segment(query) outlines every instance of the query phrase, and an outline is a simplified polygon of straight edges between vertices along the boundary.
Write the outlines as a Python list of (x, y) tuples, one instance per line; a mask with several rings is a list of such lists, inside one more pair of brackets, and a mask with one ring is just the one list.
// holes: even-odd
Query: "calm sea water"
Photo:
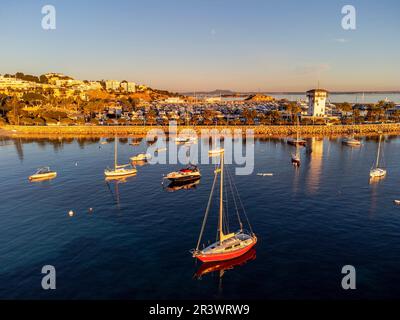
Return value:
[[(393, 199), (400, 199), (400, 137), (385, 137), (383, 158), (389, 175), (379, 183), (369, 184), (368, 174), (376, 154), (377, 138), (363, 138), (363, 146), (357, 149), (343, 146), (340, 139), (308, 139), (308, 147), (302, 150), (303, 165), (297, 170), (290, 165), (291, 147), (282, 139), (256, 140), (255, 145), (256, 160), (254, 174), (249, 176), (236, 176), (235, 180), (253, 227), (260, 240), (255, 250), (241, 260), (215, 267), (215, 271), (196, 277), (201, 264), (194, 261), (188, 251), (195, 246), (212, 182), (214, 166), (201, 164), (202, 179), (194, 189), (170, 191), (161, 185), (163, 175), (181, 166), (177, 165), (149, 165), (138, 167), (138, 174), (123, 183), (104, 182), (103, 169), (113, 163), (113, 144), (100, 145), (98, 139), (2, 140), (0, 147), (0, 298), (47, 299), (109, 298), (140, 299), (150, 298), (203, 299), (312, 299), (397, 298), (400, 294), (400, 208), (393, 204)], [(58, 177), (52, 181), (31, 183), (26, 179), (38, 166), (49, 165), (58, 171)], [(349, 263), (357, 269), (357, 289), (350, 292), (341, 289), (341, 268)], [(41, 290), (41, 268), (45, 265), (54, 265), (57, 271), (57, 290)], [(123, 163), (133, 154), (146, 150), (146, 141), (135, 147), (121, 139), (119, 157)], [(216, 212), (212, 211), (205, 239), (215, 239)], [(258, 172), (274, 172), (274, 177), (257, 177)], [(72, 209), (76, 216), (69, 217), (67, 212)], [(229, 221), (234, 225), (234, 215)]]

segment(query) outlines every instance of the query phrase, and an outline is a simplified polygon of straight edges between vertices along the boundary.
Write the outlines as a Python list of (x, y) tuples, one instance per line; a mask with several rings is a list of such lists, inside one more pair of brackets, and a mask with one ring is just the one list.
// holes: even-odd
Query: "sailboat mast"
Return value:
[(223, 177), (224, 171), (224, 153), (223, 151), (220, 155), (220, 172), (221, 176), (220, 189), (220, 201), (219, 220), (219, 235), (220, 243), (222, 243), (223, 239), (223, 234), (224, 236), (223, 229), (223, 183), (224, 175)]
[(381, 146), (381, 134), (379, 137), (378, 151), (377, 153), (376, 168), (380, 167), (379, 166), (380, 150)]
[(116, 171), (117, 167), (117, 139), (115, 136), (115, 143), (114, 141), (115, 146), (114, 151), (114, 168)]

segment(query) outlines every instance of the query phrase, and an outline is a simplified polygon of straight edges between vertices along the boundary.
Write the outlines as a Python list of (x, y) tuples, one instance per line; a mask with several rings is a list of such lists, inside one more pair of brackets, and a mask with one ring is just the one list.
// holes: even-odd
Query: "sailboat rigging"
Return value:
[[(217, 156), (220, 158), (220, 162), (214, 173), (214, 179), (204, 218), (196, 248), (191, 251), (193, 257), (198, 259), (203, 262), (211, 262), (228, 260), (237, 258), (243, 255), (256, 245), (257, 241), (257, 237), (253, 232), (245, 212), (236, 187), (230, 179), (230, 184), (233, 196), (237, 195), (238, 201), (234, 200), (237, 214), (240, 226), (240, 230), (235, 233), (229, 233), (228, 229), (226, 235), (224, 231), (224, 225), (226, 225), (226, 221), (224, 221), (224, 149), (209, 151), (209, 156)], [(200, 246), (212, 200), (212, 197), (218, 177), (218, 173), (220, 176), (219, 204), (218, 235), (218, 240), (214, 243), (201, 250), (200, 251)], [(237, 207), (238, 202), (242, 205), (243, 212), (246, 217), (250, 232), (243, 230), (243, 225), (240, 219), (239, 211)], [(230, 178), (229, 170), (226, 177)]]

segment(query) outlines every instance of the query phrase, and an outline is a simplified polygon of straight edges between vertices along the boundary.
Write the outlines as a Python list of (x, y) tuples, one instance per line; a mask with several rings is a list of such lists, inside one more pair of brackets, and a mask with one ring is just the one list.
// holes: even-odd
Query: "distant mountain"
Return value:
[(271, 96), (259, 94), (255, 94), (248, 96), (245, 100), (245, 101), (256, 102), (270, 102), (276, 100)]

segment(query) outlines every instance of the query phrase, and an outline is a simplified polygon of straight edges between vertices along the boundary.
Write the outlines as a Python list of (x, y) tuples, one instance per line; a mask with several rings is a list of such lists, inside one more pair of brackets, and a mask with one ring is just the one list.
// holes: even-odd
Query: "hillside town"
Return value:
[(53, 126), (62, 125), (166, 125), (172, 120), (181, 125), (307, 125), (355, 124), (366, 123), (391, 123), (400, 121), (400, 106), (390, 101), (380, 101), (374, 104), (360, 103), (354, 104), (346, 103), (330, 103), (328, 90), (314, 89), (304, 92), (304, 99), (293, 101), (285, 99), (276, 99), (271, 96), (262, 94), (252, 94), (242, 97), (235, 95), (194, 95), (174, 93), (155, 89), (126, 80), (80, 80), (58, 73), (49, 73), (38, 76), (29, 75), (19, 72), (13, 75), (7, 74), (0, 76), (0, 124)]

